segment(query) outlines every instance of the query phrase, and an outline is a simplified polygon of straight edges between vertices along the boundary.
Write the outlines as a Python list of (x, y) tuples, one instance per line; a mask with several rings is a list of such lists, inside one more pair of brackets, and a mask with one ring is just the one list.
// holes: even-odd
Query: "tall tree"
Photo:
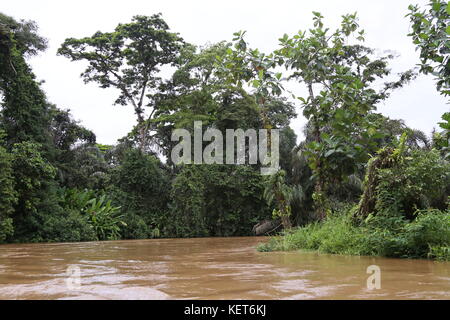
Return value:
[(166, 154), (170, 154), (170, 133), (173, 128), (192, 128), (193, 121), (202, 121), (204, 128), (214, 127), (222, 131), (224, 135), (226, 129), (256, 129), (263, 128), (265, 124), (270, 124), (274, 128), (283, 128), (288, 126), (290, 119), (295, 116), (294, 106), (283, 98), (278, 96), (268, 98), (264, 105), (264, 118), (258, 102), (256, 94), (230, 78), (226, 71), (225, 60), (229, 59), (230, 51), (230, 44), (224, 43), (218, 43), (201, 48), (197, 48), (193, 46), (187, 46), (183, 49), (179, 62), (179, 67), (174, 73), (172, 78), (161, 86), (161, 92), (158, 96), (158, 103), (159, 107), (155, 121), (158, 123), (159, 137), (163, 139), (161, 145)]
[[(25, 141), (33, 141), (42, 144), (48, 153), (51, 143), (49, 134), (50, 114), (45, 95), (41, 89), (25, 59), (27, 53), (36, 53), (37, 50), (43, 48), (42, 39), (31, 30), (26, 32), (21, 29), (20, 24), (13, 20), (7, 23), (0, 22), (0, 92), (2, 99), (0, 113), (0, 125), (6, 133), (6, 141), (8, 146)], [(5, 16), (0, 15), (1, 21), (5, 20)]]
[(386, 64), (392, 56), (372, 59), (375, 51), (360, 44), (364, 39), (364, 31), (359, 29), (356, 14), (343, 16), (341, 26), (333, 32), (324, 27), (322, 14), (314, 12), (314, 27), (307, 32), (301, 31), (292, 37), (285, 35), (280, 39), (281, 47), (276, 53), (284, 59), (286, 67), (292, 71), (290, 78), (305, 84), (308, 93), (308, 97), (298, 97), (303, 104), (303, 115), (310, 121), (313, 139), (305, 148), (316, 183), (314, 196), (318, 218), (324, 218), (326, 214), (325, 194), (328, 183), (350, 173), (356, 168), (356, 163), (367, 161), (367, 153), (363, 146), (371, 142), (378, 134), (376, 130), (366, 117), (375, 108), (377, 103), (387, 98), (392, 90), (401, 86), (413, 77), (411, 70), (401, 74), (398, 81), (386, 83), (383, 89), (376, 91), (373, 84), (377, 80), (390, 74)]
[(120, 105), (132, 105), (137, 118), (138, 143), (142, 151), (146, 148), (151, 137), (150, 133), (153, 129), (151, 121), (158, 107), (153, 98), (161, 81), (160, 74), (161, 68), (171, 65), (175, 62), (184, 41), (175, 33), (169, 31), (169, 27), (159, 14), (148, 16), (135, 16), (130, 23), (118, 25), (112, 33), (96, 32), (93, 36), (79, 39), (70, 38), (65, 40), (57, 53), (75, 61), (85, 60), (90, 64), (81, 75), (86, 83), (91, 82), (98, 83), (101, 88), (116, 88), (121, 92), (114, 103)]
[(4, 139), (6, 148), (11, 155), (12, 161), (11, 167), (17, 199), (14, 203), (14, 211), (11, 216), (13, 223), (15, 239), (28, 240), (41, 240), (45, 238), (44, 224), (48, 219), (62, 212), (57, 196), (58, 187), (55, 181), (56, 170), (53, 165), (56, 155), (56, 150), (52, 140), (51, 131), (52, 109), (25, 58), (36, 53), (45, 47), (45, 41), (35, 33), (37, 28), (34, 23), (17, 22), (13, 19), (0, 14), (0, 97), (2, 98), (0, 108), (0, 127), (5, 133)]
[[(269, 117), (269, 106), (274, 100), (278, 100), (283, 91), (282, 78), (282, 73), (276, 71), (276, 68), (282, 64), (282, 59), (273, 53), (267, 54), (261, 52), (257, 49), (251, 49), (244, 38), (245, 30), (234, 33), (233, 43), (229, 43), (225, 55), (218, 58), (218, 66), (220, 74), (226, 81), (241, 88), (246, 85), (253, 89), (252, 94), (255, 98), (262, 124), (265, 129), (271, 129), (276, 127)], [(269, 132), (268, 143), (271, 141)], [(296, 115), (293, 111), (291, 115)]]

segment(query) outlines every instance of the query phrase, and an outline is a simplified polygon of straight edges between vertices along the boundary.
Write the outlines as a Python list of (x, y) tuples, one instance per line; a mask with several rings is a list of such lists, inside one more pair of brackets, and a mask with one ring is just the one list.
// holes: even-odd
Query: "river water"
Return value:
[[(283, 252), (261, 253), (255, 250), (255, 246), (268, 238), (245, 237), (233, 238), (163, 239), (80, 243), (0, 245), (0, 299), (450, 299), (450, 263), (427, 261), (329, 255), (306, 252)], [(380, 290), (376, 288), (368, 289), (367, 279), (372, 276), (369, 283), (372, 287), (377, 283), (373, 278), (379, 275)], [(368, 266), (377, 266), (381, 272), (375, 274), (367, 273)]]

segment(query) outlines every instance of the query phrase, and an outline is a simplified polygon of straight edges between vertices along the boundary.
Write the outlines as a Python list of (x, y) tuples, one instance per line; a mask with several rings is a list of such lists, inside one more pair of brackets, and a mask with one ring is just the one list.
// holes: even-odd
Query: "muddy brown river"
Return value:
[[(427, 261), (329, 255), (306, 252), (283, 252), (261, 253), (255, 250), (255, 246), (268, 238), (245, 237), (233, 238), (162, 239), (79, 243), (0, 245), (0, 299), (450, 299), (450, 263)], [(367, 273), (370, 266), (376, 266), (380, 272)]]

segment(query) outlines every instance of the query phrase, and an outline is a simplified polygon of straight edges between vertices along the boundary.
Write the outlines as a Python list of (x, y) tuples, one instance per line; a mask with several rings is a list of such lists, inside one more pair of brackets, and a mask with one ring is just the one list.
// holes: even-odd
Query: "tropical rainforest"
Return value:
[[(188, 43), (168, 26), (161, 14), (138, 16), (108, 32), (97, 32), (82, 38), (66, 38), (57, 53), (71, 61), (83, 61), (82, 80), (98, 85), (98, 90), (112, 88), (117, 94), (112, 104), (133, 109), (136, 121), (132, 130), (113, 145), (100, 144), (94, 133), (74, 119), (69, 110), (62, 109), (48, 100), (27, 60), (47, 48), (47, 40), (39, 34), (37, 23), (0, 14), (0, 243), (31, 242), (61, 242), (180, 237), (247, 236), (269, 224), (261, 234), (273, 235), (270, 241), (258, 247), (260, 251), (305, 249), (328, 253), (450, 260), (450, 112), (444, 113), (434, 132), (426, 133), (407, 126), (402, 119), (391, 119), (378, 112), (377, 107), (395, 91), (414, 81), (419, 74), (428, 74), (435, 79), (436, 93), (450, 98), (450, 5), (447, 1), (431, 0), (426, 9), (411, 5), (404, 11), (411, 24), (409, 36), (420, 56), (416, 67), (397, 74), (391, 72), (392, 55), (382, 55), (364, 44), (366, 35), (359, 25), (357, 14), (344, 15), (337, 30), (327, 27), (321, 14), (313, 11), (310, 29), (280, 36), (278, 49), (266, 54), (248, 44), (244, 31), (236, 32), (231, 40), (200, 46)], [(202, 121), (204, 129), (280, 129), (280, 169), (270, 176), (260, 175), (260, 164), (229, 165), (219, 164), (174, 164), (170, 156), (175, 144), (170, 137), (175, 128), (193, 130), (194, 121)], [(301, 142), (290, 125), (298, 111), (307, 119)], [(302, 89), (305, 95), (300, 96), (285, 89), (288, 82)], [(173, 70), (169, 76), (162, 76), (161, 70)]]

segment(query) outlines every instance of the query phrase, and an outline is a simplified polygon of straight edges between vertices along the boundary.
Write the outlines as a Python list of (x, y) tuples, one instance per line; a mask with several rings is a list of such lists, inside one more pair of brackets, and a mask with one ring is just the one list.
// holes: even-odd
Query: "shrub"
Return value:
[(408, 219), (414, 219), (413, 213), (418, 209), (436, 208), (445, 210), (448, 193), (447, 189), (450, 182), (450, 163), (441, 158), (438, 151), (434, 150), (430, 151), (418, 150), (413, 150), (410, 156), (406, 157), (394, 167), (379, 170), (377, 174), (379, 183), (376, 189), (376, 203), (375, 208), (376, 212), (380, 212), (384, 210), (389, 210), (403, 213)]
[(122, 216), (119, 215), (119, 211), (120, 207), (113, 206), (111, 200), (107, 199), (105, 194), (97, 196), (93, 190), (80, 191), (75, 189), (68, 189), (64, 191), (62, 203), (63, 207), (72, 211), (78, 212), (93, 229), (98, 240), (113, 240), (120, 239), (120, 227), (126, 225), (122, 220)]
[[(110, 190), (114, 203), (121, 207), (121, 211), (124, 216), (124, 222), (131, 225), (122, 229), (121, 236), (126, 239), (143, 238), (149, 237), (154, 228), (163, 229), (162, 220), (168, 210), (168, 205), (170, 193), (170, 177), (164, 169), (163, 164), (154, 156), (144, 154), (138, 150), (131, 149), (125, 152), (125, 154), (120, 165), (113, 169), (111, 175), (111, 183), (113, 187)], [(132, 229), (132, 225), (139, 229), (135, 231)]]
[(411, 223), (406, 225), (404, 230), (409, 246), (409, 256), (424, 258), (430, 257), (443, 257), (448, 256), (448, 251), (450, 248), (450, 211), (444, 212), (437, 210), (425, 210), (417, 213), (417, 218)]
[(432, 246), (430, 247), (429, 256), (427, 257), (440, 261), (450, 261), (450, 246), (446, 245), (448, 246)]
[(121, 228), (121, 232), (122, 238), (129, 239), (146, 239), (150, 237), (150, 229), (148, 225), (147, 225), (142, 217), (136, 214), (131, 213), (127, 213), (123, 215), (122, 220), (126, 225)]
[(94, 229), (99, 240), (115, 240), (120, 239), (120, 230), (121, 225), (126, 225), (121, 219), (123, 218), (118, 213), (120, 207), (115, 207), (111, 205), (111, 200), (106, 200), (106, 195), (103, 195), (98, 198), (94, 198), (89, 200), (87, 205), (84, 209), (86, 217), (89, 223)]
[(343, 215), (335, 214), (324, 221), (312, 223), (304, 227), (299, 228), (285, 234), (283, 237), (275, 238), (259, 249), (264, 251), (281, 250), (291, 250), (298, 249), (315, 250), (322, 253), (345, 254), (361, 254), (362, 248), (361, 248), (363, 233), (362, 228), (355, 227), (351, 224), (351, 220), (348, 214)]
[(91, 241), (99, 240), (93, 226), (88, 223), (85, 217), (81, 215), (78, 211), (70, 210), (65, 211), (65, 212), (57, 214), (49, 215), (43, 224), (42, 231), (39, 236), (31, 240), (34, 242), (46, 241), (53, 242), (68, 242)]
[(171, 215), (174, 232), (177, 236), (229, 236), (250, 235), (253, 227), (256, 223), (271, 216), (269, 208), (262, 197), (264, 188), (263, 178), (257, 170), (249, 166), (205, 165), (185, 165), (174, 180), (172, 190)]
[(352, 210), (339, 213), (330, 217), (326, 221), (313, 223), (288, 233), (281, 237), (272, 238), (269, 242), (259, 246), (258, 251), (288, 250), (305, 249), (325, 253), (380, 256), (404, 258), (430, 258), (440, 260), (450, 260), (450, 210), (444, 211), (433, 209), (419, 211), (414, 214), (418, 217), (412, 222), (401, 215), (383, 214), (369, 216), (363, 224), (357, 226), (352, 223)]

